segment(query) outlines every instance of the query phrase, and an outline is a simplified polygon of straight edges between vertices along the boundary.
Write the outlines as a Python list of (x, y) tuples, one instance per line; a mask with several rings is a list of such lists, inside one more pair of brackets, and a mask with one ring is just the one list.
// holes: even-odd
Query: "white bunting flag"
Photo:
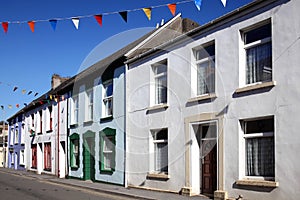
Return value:
[(226, 0), (221, 0), (222, 4), (223, 2), (224, 7), (226, 7)]
[(78, 30), (79, 26), (79, 18), (72, 18), (72, 21), (76, 29)]

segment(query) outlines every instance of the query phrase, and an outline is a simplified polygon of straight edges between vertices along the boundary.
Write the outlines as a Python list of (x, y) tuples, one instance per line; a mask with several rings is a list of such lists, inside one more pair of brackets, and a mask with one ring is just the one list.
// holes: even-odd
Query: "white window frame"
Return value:
[(85, 116), (86, 121), (92, 121), (93, 119), (93, 112), (94, 96), (93, 89), (89, 89), (88, 91), (87, 89), (86, 96), (86, 118)]
[[(153, 91), (154, 97), (152, 101), (153, 106), (154, 105), (158, 105), (167, 104), (168, 102), (168, 61), (169, 60), (165, 59), (164, 60), (157, 62), (152, 65), (153, 76), (154, 84)], [(166, 100), (165, 102), (157, 96), (159, 88), (161, 90), (162, 90), (161, 87), (166, 87)], [(158, 86), (158, 80), (165, 78), (166, 80), (166, 86)], [(159, 73), (156, 72), (156, 69), (161, 66), (165, 66), (166, 67), (166, 71)]]
[(13, 152), (15, 151), (11, 152), (11, 164), (14, 164), (15, 156), (15, 152)]
[(11, 145), (14, 145), (14, 140), (15, 134), (14, 130), (15, 132), (14, 128), (11, 128), (9, 138), (10, 136), (9, 140), (10, 138), (9, 145), (13, 146)]
[(79, 116), (79, 96), (77, 95), (75, 96), (73, 96), (72, 99), (72, 116), (71, 114), (72, 123), (70, 124), (78, 124)]
[[(107, 159), (106, 160), (107, 156), (105, 155), (111, 155), (111, 158), (113, 159), (113, 155), (114, 153), (113, 149), (114, 147), (113, 140), (115, 136), (104, 136), (103, 139), (103, 153), (102, 151), (103, 157), (103, 162), (104, 162), (103, 164), (104, 170), (112, 170), (113, 166), (112, 167), (113, 163), (113, 160), (111, 160), (110, 159), (110, 164), (111, 166), (110, 167), (106, 167)], [(112, 149), (110, 150), (107, 148), (110, 144), (112, 147)]]
[(21, 144), (25, 144), (25, 122), (22, 122), (21, 133), (20, 138), (21, 136)]
[[(113, 102), (114, 88), (113, 79), (111, 79), (109, 80), (104, 82), (103, 85), (103, 93), (102, 97), (103, 97), (102, 103), (103, 107), (102, 118), (109, 117), (113, 116)], [(109, 89), (109, 85), (112, 85), (112, 95), (108, 96), (106, 96), (106, 91), (108, 87)], [(111, 108), (109, 108), (109, 105), (111, 105)]]
[[(246, 133), (246, 129), (245, 125), (247, 122), (263, 120), (267, 119), (271, 119), (268, 117), (266, 118), (257, 118), (245, 120), (241, 120), (243, 124), (242, 131), (242, 146), (244, 150), (240, 152), (245, 156), (243, 158), (244, 162), (242, 166), (244, 168), (243, 177), (249, 179), (268, 180), (274, 181), (273, 180), (275, 179), (275, 175), (274, 177), (262, 176), (247, 176), (247, 158), (246, 141), (247, 139), (256, 138), (260, 138), (273, 137), (275, 142), (275, 133), (274, 135), (275, 127), (273, 133), (272, 131), (266, 132), (248, 133)], [(274, 147), (274, 155), (275, 153), (275, 146)], [(274, 163), (274, 169), (276, 164), (277, 163)], [(275, 116), (274, 118), (274, 124), (275, 122)], [(275, 143), (273, 144), (275, 145)]]
[(19, 129), (17, 126), (14, 131), (14, 144), (18, 144), (19, 142)]
[[(243, 66), (243, 68), (244, 69), (240, 70), (240, 77), (239, 81), (241, 86), (250, 86), (264, 83), (261, 81), (259, 81), (251, 83), (247, 83), (247, 54), (246, 52), (247, 50), (255, 47), (261, 45), (271, 42), (271, 46), (272, 45), (272, 32), (271, 35), (271, 36), (266, 38), (261, 39), (248, 44), (245, 44), (245, 35), (249, 32), (259, 28), (266, 25), (270, 24), (271, 28), (271, 32), (272, 31), (272, 24), (270, 19), (267, 20), (262, 22), (260, 22), (252, 26), (241, 30), (241, 40), (242, 52), (240, 52), (240, 66)], [(271, 69), (271, 76), (272, 76), (271, 80), (270, 80), (266, 82), (270, 82), (272, 81), (274, 77), (273, 72), (273, 63), (271, 63), (272, 65), (270, 71)], [(272, 61), (273, 59), (273, 52), (271, 49), (272, 57)]]
[[(169, 171), (169, 148), (168, 143), (169, 133), (167, 128), (162, 128), (164, 129), (153, 130), (149, 131), (151, 132), (150, 141), (150, 145), (151, 145), (149, 149), (150, 149), (150, 168), (151, 174), (163, 174), (168, 175)], [(167, 148), (167, 168), (167, 172), (160, 170), (157, 169), (157, 155), (156, 148), (157, 144), (166, 144), (167, 146), (163, 148)], [(156, 139), (156, 135), (161, 131), (165, 131), (163, 130), (167, 131), (167, 139)], [(161, 155), (160, 156), (161, 158)]]
[[(207, 54), (207, 57), (197, 60), (196, 56), (196, 52), (205, 49), (205, 48), (213, 45), (215, 49), (215, 40), (208, 42), (201, 45), (192, 49), (192, 53), (194, 62), (194, 67), (193, 65), (191, 71), (192, 93), (193, 95), (191, 96), (197, 96), (199, 97), (204, 96), (208, 94), (215, 94), (216, 92), (216, 58), (215, 60), (216, 49), (214, 55), (211, 55)], [(214, 70), (214, 91), (211, 91), (203, 93), (199, 94), (201, 93), (198, 91), (199, 86), (198, 79), (199, 74), (198, 65), (201, 64), (205, 63), (208, 62), (210, 63), (209, 67), (210, 69), (213, 68)], [(213, 63), (213, 65), (210, 64)]]
[(20, 164), (21, 165), (25, 165), (25, 151), (26, 150), (22, 149), (20, 151), (20, 162), (19, 160)]

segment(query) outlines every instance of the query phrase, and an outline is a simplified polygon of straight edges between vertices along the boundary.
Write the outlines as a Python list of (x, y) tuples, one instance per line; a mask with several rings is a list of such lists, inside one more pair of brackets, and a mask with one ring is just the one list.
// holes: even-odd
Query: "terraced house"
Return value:
[[(300, 48), (299, 37), (300, 30), (298, 9), (300, 2), (296, 0), (257, 0), (236, 10), (173, 39), (155, 48), (142, 51), (138, 48), (127, 53), (126, 91), (127, 109), (126, 121), (127, 145), (126, 165), (129, 186), (165, 191), (179, 192), (190, 195), (201, 194), (218, 198), (237, 197), (241, 194), (246, 199), (297, 199), (300, 192), (296, 191), (300, 186), (295, 175), (299, 174), (297, 154), (299, 150), (299, 139), (297, 117), (299, 110), (298, 67), (299, 59), (298, 52)], [(139, 46), (152, 45), (150, 41)], [(158, 41), (154, 37), (152, 41)]]

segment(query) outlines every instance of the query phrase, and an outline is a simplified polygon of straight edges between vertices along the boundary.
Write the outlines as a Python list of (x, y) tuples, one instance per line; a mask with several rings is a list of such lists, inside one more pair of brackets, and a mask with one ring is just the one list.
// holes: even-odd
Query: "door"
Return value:
[(84, 141), (83, 151), (84, 165), (83, 169), (84, 173), (84, 180), (90, 180), (94, 181), (95, 179), (95, 160), (94, 155), (95, 149), (94, 151), (95, 146), (95, 142), (94, 137), (86, 137)]
[(37, 168), (37, 145), (36, 144), (32, 144), (31, 149), (32, 147), (32, 166), (31, 167), (35, 169)]
[[(217, 183), (216, 179), (217, 171), (217, 164), (216, 166), (217, 156), (216, 151), (217, 149), (215, 144), (214, 146), (207, 155), (206, 154), (202, 160), (202, 193), (205, 194), (213, 194), (214, 192), (217, 188)], [(208, 141), (203, 143), (205, 149), (206, 148), (211, 148), (206, 146), (210, 146), (211, 143)]]

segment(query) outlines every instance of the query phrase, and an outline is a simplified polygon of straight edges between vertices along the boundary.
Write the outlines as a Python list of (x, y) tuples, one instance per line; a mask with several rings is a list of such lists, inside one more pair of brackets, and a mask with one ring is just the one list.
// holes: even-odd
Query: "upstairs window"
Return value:
[(103, 117), (108, 117), (113, 115), (113, 80), (108, 80), (103, 83), (103, 90), (104, 88), (103, 97), (103, 108), (104, 106), (103, 113)]
[(40, 124), (39, 122), (40, 129), (39, 133), (42, 133), (43, 129), (43, 124), (42, 111), (39, 111), (39, 120)]
[(272, 39), (271, 22), (268, 23), (255, 28), (248, 31), (243, 31), (244, 47), (246, 55), (246, 84), (250, 84), (260, 82), (267, 82), (272, 81)]
[(73, 96), (72, 99), (72, 113), (71, 118), (72, 116), (71, 120), (72, 118), (72, 124), (76, 124), (78, 123), (79, 113), (79, 100), (78, 96)]
[(86, 115), (87, 113), (86, 119), (87, 121), (91, 121), (93, 118), (93, 103), (94, 99), (93, 95), (93, 91), (92, 89), (86, 92), (88, 93), (86, 95), (87, 99), (86, 104), (87, 108), (87, 112)]
[(209, 43), (209, 44), (201, 46), (195, 49), (193, 53), (196, 61), (197, 73), (197, 95), (209, 94), (210, 93), (215, 93), (215, 44), (213, 43)]
[(154, 73), (155, 91), (155, 99), (154, 103), (157, 104), (163, 104), (167, 103), (167, 60), (164, 60), (164, 61), (154, 64), (152, 67)]

